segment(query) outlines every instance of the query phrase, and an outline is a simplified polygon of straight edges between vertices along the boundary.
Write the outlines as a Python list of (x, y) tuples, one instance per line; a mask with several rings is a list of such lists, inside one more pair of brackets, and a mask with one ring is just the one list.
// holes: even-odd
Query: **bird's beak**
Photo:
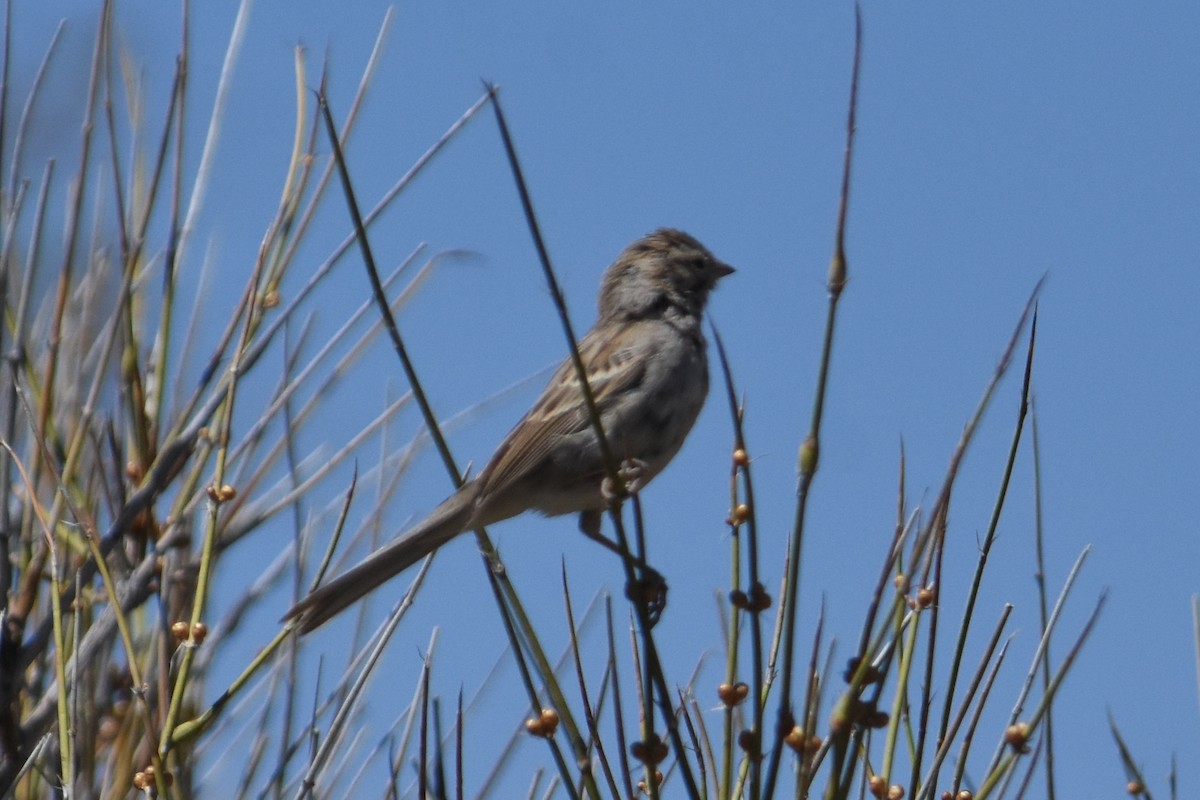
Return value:
[(732, 274), (737, 271), (732, 267), (722, 262), (714, 260), (714, 269), (717, 275), (718, 279)]

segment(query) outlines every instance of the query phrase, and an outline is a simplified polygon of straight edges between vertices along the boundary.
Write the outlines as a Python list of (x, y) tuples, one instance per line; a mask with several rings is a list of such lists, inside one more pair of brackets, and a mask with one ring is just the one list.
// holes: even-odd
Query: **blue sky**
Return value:
[[(1059, 697), (1059, 786), (1072, 796), (1115, 796), (1125, 785), (1104, 715), (1110, 709), (1161, 791), (1171, 749), (1184, 756), (1200, 745), (1189, 599), (1200, 590), (1197, 520), (1200, 299), (1200, 8), (1193, 4), (937, 4), (867, 3), (857, 146), (848, 235), (851, 280), (843, 299), (802, 580), (805, 642), (823, 597), (837, 638), (852, 641), (894, 521), (900, 441), (907, 455), (908, 502), (929, 506), (959, 436), (1034, 285), (1044, 275), (1034, 388), (1039, 419), (1050, 588), (1056, 590), (1082, 548), (1093, 548), (1063, 623), (1076, 631), (1102, 589), (1112, 592), (1100, 624)], [(711, 303), (745, 395), (767, 565), (775, 582), (794, 503), (796, 447), (807, 427), (826, 303), (823, 281), (833, 239), (853, 38), (850, 4), (420, 4), (397, 5), (378, 73), (348, 154), (360, 195), (376, 198), (482, 93), (481, 79), (496, 81), (577, 327), (591, 323), (598, 274), (627, 242), (662, 224), (687, 229), (738, 270)], [(565, 352), (490, 114), (476, 118), (374, 229), (377, 259), (395, 265), (418, 243), (474, 255), (448, 259), (400, 320), (439, 412), (446, 417), (557, 361)], [(185, 265), (191, 281), (208, 260), (221, 278), (241, 286), (278, 201), (294, 118), (293, 46), (306, 45), (311, 84), (327, 56), (334, 113), (344, 114), (388, 5), (261, 1), (251, 7), (209, 193)], [(715, 394), (683, 453), (646, 494), (653, 560), (672, 582), (672, 604), (661, 628), (678, 682), (705, 648), (719, 662), (714, 592), (727, 584), (727, 408)], [(439, 556), (417, 612), (392, 643), (388, 666), (404, 688), (377, 680), (371, 708), (388, 721), (406, 704), (430, 626), (440, 625), (439, 690), (475, 689), (504, 646), (470, 542), (462, 539)], [(619, 589), (619, 569), (577, 537), (573, 521), (520, 519), (493, 531), (552, 642), (562, 640), (559, 558), (564, 558), (581, 602), (601, 588)], [(1025, 440), (979, 608), (981, 629), (1014, 602), (1012, 677), (996, 706), (1005, 709), (1037, 642), (1029, 439)], [(951, 516), (946, 611), (955, 616), (990, 512), (1014, 421), (1020, 380), (1007, 379), (965, 464)], [(360, 364), (305, 435), (306, 446), (337, 448), (406, 386), (392, 355), (380, 345)], [(159, 120), (178, 35), (178, 8), (157, 2), (120, 3), (118, 33), (147, 80), (148, 120)], [(193, 168), (237, 7), (197, 2), (193, 30)], [(95, 13), (83, 4), (14, 12), (26, 81), (59, 15), (69, 18), (66, 64), (85, 64)], [(538, 381), (488, 406), (451, 438), (461, 461), (481, 463), (538, 391)], [(436, 458), (419, 459), (395, 502), (394, 528), (429, 509), (450, 489)], [(368, 291), (357, 261), (346, 260), (315, 309), (330, 331)], [(486, 762), (494, 731), (507, 732), (519, 713), (494, 696), (475, 722), (476, 754)], [(314, 265), (348, 230), (343, 208), (328, 202), (306, 255)], [(269, 637), (285, 598), (240, 642), (247, 654)], [(339, 651), (336, 629), (315, 638), (305, 658)], [(75, 66), (54, 75), (64, 99), (79, 89)], [(413, 413), (399, 418), (391, 442), (405, 442), (419, 424)], [(68, 100), (43, 112), (77, 132)], [(50, 136), (29, 152), (35, 165), (57, 146)], [(1200, 783), (1183, 757), (1182, 795)], [(363, 464), (379, 460), (378, 441), (359, 454)], [(222, 580), (248, 581), (232, 563)]]

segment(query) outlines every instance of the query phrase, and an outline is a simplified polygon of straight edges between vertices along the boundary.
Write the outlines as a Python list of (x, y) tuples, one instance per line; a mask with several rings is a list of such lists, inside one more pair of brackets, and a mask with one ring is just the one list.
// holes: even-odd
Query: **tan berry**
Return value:
[(192, 626), (191, 631), (193, 641), (197, 644), (202, 644), (206, 637), (208, 629), (206, 624), (202, 622), (197, 622)]
[(956, 800), (974, 800), (974, 797), (973, 793), (967, 790), (961, 790), (958, 794)]
[(917, 606), (922, 609), (929, 608), (936, 600), (936, 592), (933, 588), (923, 587), (917, 591), (916, 600)]
[(749, 688), (745, 682), (739, 682), (734, 684), (723, 683), (718, 688), (717, 693), (722, 703), (727, 707), (733, 707), (744, 701), (748, 695)]
[(127, 476), (128, 477), (135, 482), (140, 482), (144, 474), (140, 465), (132, 460), (126, 463), (125, 471)]
[(886, 793), (887, 800), (902, 800), (905, 794), (904, 788), (898, 784), (894, 784), (888, 788), (887, 795)]
[(552, 708), (542, 708), (540, 720), (544, 730), (544, 734), (548, 737), (554, 735), (559, 723), (559, 714)]
[(893, 580), (893, 584), (896, 590), (902, 592), (906, 591), (907, 583), (907, 576), (902, 573), (895, 575)]
[(140, 771), (135, 773), (132, 780), (134, 787), (143, 790), (149, 789), (153, 785), (153, 781), (143, 772)]
[(219, 503), (226, 502), (235, 498), (237, 493), (236, 489), (227, 483), (219, 487), (209, 486), (206, 490), (206, 494), (211, 501)]
[(734, 450), (733, 457), (734, 464), (740, 467), (745, 466), (749, 463), (749, 458), (748, 453), (743, 449), (739, 448)]
[(742, 524), (750, 517), (750, 508), (747, 504), (739, 504), (735, 507), (731, 516), (732, 523), (738, 525)]
[(190, 627), (188, 623), (184, 621), (177, 621), (171, 625), (170, 631), (172, 636), (175, 640), (180, 642), (184, 641), (188, 638)]
[(1127, 783), (1127, 792), (1132, 795), (1144, 794), (1145, 790), (1145, 787), (1140, 781), (1132, 780)]
[(1029, 737), (1029, 727), (1027, 723), (1021, 722), (1009, 726), (1005, 732), (1004, 741), (1015, 749), (1020, 750), (1024, 748), (1028, 741)]
[[(145, 785), (137, 788), (148, 788), (156, 785), (157, 776), (155, 767), (152, 765), (148, 765), (140, 772), (135, 775), (134, 781), (137, 786), (137, 775), (141, 775)], [(173, 785), (173, 777), (170, 772), (165, 772), (162, 776), (161, 780), (164, 785), (169, 786)]]
[(868, 791), (874, 796), (878, 798), (883, 798), (886, 788), (886, 782), (885, 778), (879, 775), (872, 775), (868, 780)]
[[(647, 784), (644, 779), (638, 781), (637, 787), (639, 792), (643, 794), (649, 794), (649, 790)], [(663, 775), (660, 771), (655, 771), (653, 780), (657, 788), (662, 785)]]

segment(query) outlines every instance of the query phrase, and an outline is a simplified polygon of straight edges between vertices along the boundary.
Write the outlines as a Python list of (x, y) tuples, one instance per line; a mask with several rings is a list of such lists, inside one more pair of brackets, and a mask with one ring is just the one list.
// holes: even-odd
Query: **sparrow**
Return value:
[[(612, 457), (618, 465), (634, 464), (639, 489), (662, 471), (680, 449), (704, 405), (709, 385), (706, 341), (701, 321), (709, 295), (720, 279), (735, 272), (689, 234), (664, 227), (628, 245), (606, 271), (601, 281), (596, 324), (577, 344)], [(454, 537), (532, 510), (551, 516), (580, 513), (580, 528), (590, 535), (599, 536), (602, 511), (609, 505), (604, 484), (608, 473), (572, 359), (568, 358), (560, 365), (537, 401), (504, 439), (482, 471), (459, 488), (420, 523), (382, 547), (347, 572), (313, 591), (286, 614), (285, 621), (295, 621), (301, 633), (310, 632)]]

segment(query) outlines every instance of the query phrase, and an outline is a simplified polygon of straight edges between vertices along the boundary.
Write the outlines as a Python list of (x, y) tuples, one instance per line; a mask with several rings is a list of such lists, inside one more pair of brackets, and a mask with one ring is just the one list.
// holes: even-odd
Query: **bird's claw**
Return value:
[(626, 584), (626, 597), (632, 602), (645, 608), (650, 627), (656, 625), (666, 607), (668, 590), (668, 586), (661, 573), (649, 566), (644, 566), (639, 576)]
[(623, 461), (617, 471), (617, 476), (623, 485), (622, 490), (618, 491), (610, 477), (604, 477), (601, 486), (601, 492), (606, 501), (610, 502), (639, 492), (643, 485), (643, 478), (646, 466), (640, 459), (631, 458)]

